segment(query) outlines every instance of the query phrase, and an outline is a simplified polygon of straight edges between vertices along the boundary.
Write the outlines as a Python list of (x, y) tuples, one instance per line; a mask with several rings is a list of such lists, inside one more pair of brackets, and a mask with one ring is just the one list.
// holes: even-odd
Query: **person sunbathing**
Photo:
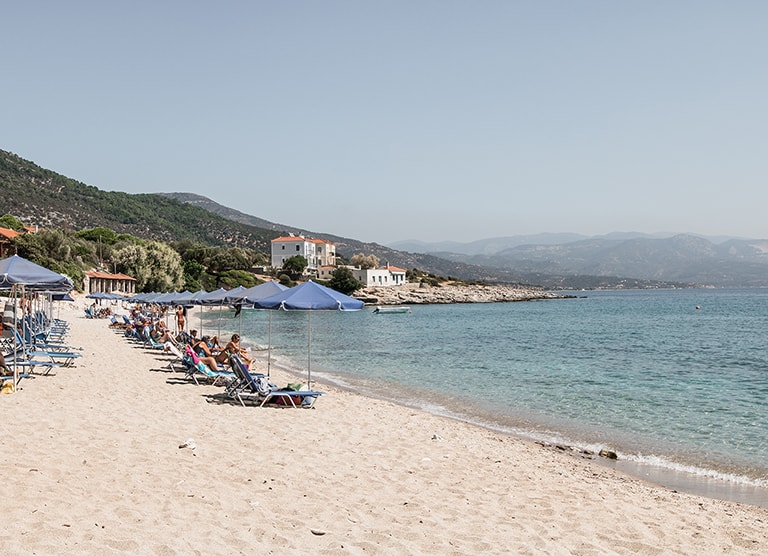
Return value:
[(238, 355), (243, 362), (250, 365), (253, 361), (248, 354), (248, 350), (240, 345), (240, 336), (237, 334), (233, 334), (230, 341), (221, 353), (225, 359), (229, 357), (229, 355)]
[[(188, 346), (189, 350), (188, 355), (192, 356), (190, 352), (193, 352), (198, 361), (202, 362), (210, 369), (214, 371), (219, 370), (219, 365), (217, 361), (212, 356), (208, 356), (204, 355), (197, 351), (193, 348)], [(194, 362), (194, 356), (193, 359)]]

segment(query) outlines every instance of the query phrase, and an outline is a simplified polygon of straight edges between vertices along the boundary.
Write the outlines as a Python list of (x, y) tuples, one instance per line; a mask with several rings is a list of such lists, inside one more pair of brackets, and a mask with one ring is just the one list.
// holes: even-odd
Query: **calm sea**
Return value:
[[(374, 314), (367, 308), (359, 312), (296, 312), (243, 310), (241, 319), (233, 319), (231, 311), (207, 313), (206, 327), (240, 331), (247, 344), (266, 346), (271, 340), (273, 364), (306, 371), (309, 365), (313, 378), (332, 381), (361, 392), (439, 413), (505, 432), (595, 452), (604, 447), (619, 453), (618, 467), (669, 487), (768, 507), (768, 290), (681, 290), (601, 291), (578, 292), (576, 299), (510, 303), (412, 306), (412, 314)], [(311, 325), (311, 345), (306, 338)]]

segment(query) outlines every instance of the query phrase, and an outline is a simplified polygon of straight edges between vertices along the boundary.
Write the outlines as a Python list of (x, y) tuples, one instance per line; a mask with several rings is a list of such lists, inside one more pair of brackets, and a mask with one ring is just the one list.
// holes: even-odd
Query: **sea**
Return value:
[[(596, 461), (674, 490), (768, 507), (768, 289), (672, 289), (568, 292), (568, 298), (518, 302), (411, 306), (412, 313), (376, 314), (369, 308), (354, 312), (244, 310), (234, 319), (232, 311), (210, 311), (204, 315), (206, 332), (240, 332), (244, 342), (272, 364), (297, 372), (307, 380), (329, 382), (365, 394), (457, 419), (503, 433), (532, 439), (577, 454), (593, 454)], [(616, 452), (617, 460), (596, 456), (601, 449)]]

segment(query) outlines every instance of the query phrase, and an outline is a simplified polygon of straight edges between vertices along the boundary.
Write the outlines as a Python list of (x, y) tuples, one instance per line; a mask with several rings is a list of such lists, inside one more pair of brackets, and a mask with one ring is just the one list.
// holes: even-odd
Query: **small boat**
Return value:
[(411, 308), (407, 306), (377, 306), (373, 311), (374, 314), (387, 314), (406, 313), (411, 314), (412, 312)]

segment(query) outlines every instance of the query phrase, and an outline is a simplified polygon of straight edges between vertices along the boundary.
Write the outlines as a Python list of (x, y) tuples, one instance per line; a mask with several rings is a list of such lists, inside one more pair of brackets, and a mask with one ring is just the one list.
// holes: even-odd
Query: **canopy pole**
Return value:
[(272, 311), (268, 311), (269, 316), (268, 337), (268, 356), (267, 377), (270, 378), (271, 366), (271, 339), (272, 317)]
[(307, 337), (308, 341), (307, 358), (307, 362), (308, 380), (307, 389), (311, 391), (311, 310), (307, 310), (308, 318), (308, 330)]

